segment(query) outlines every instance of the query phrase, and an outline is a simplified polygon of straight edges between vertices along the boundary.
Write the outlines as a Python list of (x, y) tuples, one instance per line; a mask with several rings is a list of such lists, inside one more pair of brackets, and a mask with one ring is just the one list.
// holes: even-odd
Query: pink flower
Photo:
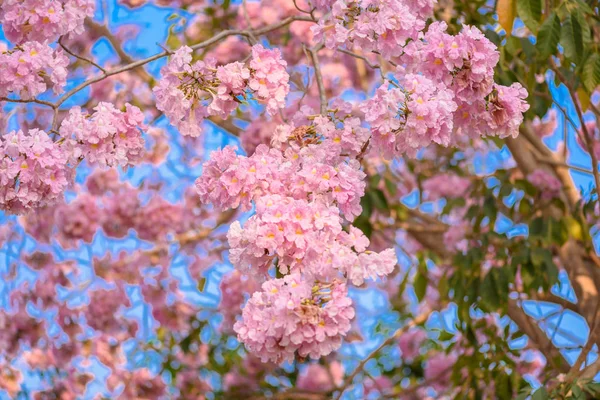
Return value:
[(529, 105), (525, 100), (528, 95), (527, 90), (518, 83), (513, 83), (509, 88), (495, 84), (489, 100), (489, 112), (486, 118), (487, 124), (491, 130), (490, 134), (503, 138), (510, 136), (515, 137), (519, 134), (519, 127), (523, 121), (523, 113), (529, 109)]
[(96, 198), (90, 195), (83, 193), (70, 203), (60, 205), (56, 211), (56, 218), (58, 229), (58, 239), (64, 247), (72, 247), (79, 240), (89, 243), (93, 240), (94, 235), (101, 224), (102, 214), (96, 203)]
[(251, 77), (248, 83), (248, 87), (253, 90), (258, 100), (267, 102), (267, 112), (273, 115), (281, 108), (285, 108), (285, 102), (289, 89), (289, 76), (286, 70), (287, 63), (282, 59), (279, 49), (266, 49), (261, 45), (255, 45), (252, 49), (252, 58), (249, 65), (252, 72)]
[(90, 163), (96, 163), (102, 166), (124, 166), (133, 165), (140, 161), (144, 150), (144, 142), (140, 129), (146, 128), (143, 123), (144, 117), (140, 109), (127, 103), (125, 112), (117, 110), (112, 103), (101, 102), (94, 108), (95, 112), (91, 115), (84, 114), (79, 107), (74, 107), (69, 111), (69, 115), (62, 123), (60, 129), (61, 136), (74, 139), (71, 142), (75, 157), (83, 157)]
[(9, 93), (14, 93), (25, 99), (33, 98), (47, 90), (47, 85), (44, 76), (48, 76), (55, 94), (61, 94), (66, 83), (67, 71), (69, 61), (61, 49), (55, 50), (49, 46), (38, 42), (26, 42), (18, 49), (11, 51), (0, 53), (0, 96), (5, 97)]
[(423, 190), (425, 193), (428, 200), (437, 200), (441, 198), (460, 198), (465, 195), (471, 185), (471, 181), (467, 179), (454, 174), (438, 174), (424, 181), (422, 185)]
[(153, 90), (157, 100), (157, 108), (165, 113), (173, 125), (179, 129), (182, 135), (196, 137), (200, 135), (202, 120), (209, 116), (218, 116), (226, 119), (251, 92), (259, 100), (267, 103), (268, 114), (275, 114), (280, 109), (285, 107), (285, 100), (289, 90), (289, 76), (285, 68), (287, 64), (282, 60), (279, 50), (264, 49), (261, 45), (255, 45), (252, 50), (253, 57), (247, 68), (242, 62), (234, 62), (217, 68), (215, 59), (209, 58), (192, 63), (191, 48), (184, 46), (175, 52), (168, 64), (161, 69), (162, 78)]
[(313, 363), (309, 365), (299, 373), (296, 384), (296, 388), (312, 392), (329, 392), (342, 383), (344, 374), (344, 370), (342, 364), (337, 361), (332, 361), (328, 366), (328, 368), (322, 365)]
[(545, 170), (541, 169), (537, 169), (530, 173), (527, 177), (528, 181), (538, 188), (541, 193), (543, 198), (548, 200), (558, 196), (562, 188), (562, 184), (558, 178), (551, 173)]
[(95, 0), (4, 0), (0, 5), (0, 22), (3, 27), (6, 37), (11, 41), (18, 43), (26, 41), (51, 42), (66, 34), (75, 35), (81, 35), (84, 29), (83, 25), (85, 17), (93, 17), (95, 5)]
[(11, 213), (22, 213), (30, 209), (52, 204), (56, 201), (70, 183), (72, 175), (71, 170), (67, 165), (68, 157), (65, 147), (53, 142), (45, 132), (33, 128), (26, 134), (21, 131), (17, 132), (12, 132), (0, 138), (0, 150), (5, 156), (0, 162), (0, 208)]
[[(324, 287), (314, 293), (311, 286), (297, 274), (290, 274), (281, 279), (269, 280), (262, 285), (262, 292), (254, 293), (243, 311), (242, 319), (233, 326), (239, 338), (251, 352), (260, 357), (262, 361), (272, 361), (278, 363), (285, 360), (292, 361), (297, 353), (299, 356), (317, 358), (328, 354), (340, 347), (342, 338), (350, 330), (350, 321), (354, 316), (352, 301), (347, 296), (346, 285), (334, 283), (329, 290)], [(320, 297), (321, 289), (329, 294), (327, 299)]]
[(427, 337), (426, 331), (418, 328), (414, 328), (409, 330), (400, 336), (398, 342), (403, 358), (408, 361), (412, 360), (419, 355), (419, 351), (421, 346)]

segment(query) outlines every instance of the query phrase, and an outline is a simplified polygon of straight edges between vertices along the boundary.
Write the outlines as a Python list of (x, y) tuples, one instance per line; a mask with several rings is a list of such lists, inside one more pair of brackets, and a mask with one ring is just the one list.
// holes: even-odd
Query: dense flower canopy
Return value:
[[(132, 0), (1, 0), (0, 83), (0, 398), (238, 399), (471, 398), (580, 398), (600, 396), (598, 349), (599, 259), (597, 254), (600, 135), (596, 88), (600, 83), (598, 6), (584, 1), (499, 0), (496, 4), (426, 0), (274, 0), (248, 1)], [(565, 317), (573, 332), (560, 328)], [(151, 14), (157, 20), (135, 24)]]

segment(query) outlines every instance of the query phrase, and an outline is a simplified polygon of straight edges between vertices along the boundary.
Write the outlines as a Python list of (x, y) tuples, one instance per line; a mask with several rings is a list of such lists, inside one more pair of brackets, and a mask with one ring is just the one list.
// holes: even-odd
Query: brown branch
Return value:
[(508, 303), (507, 314), (516, 325), (528, 336), (530, 341), (534, 343), (537, 349), (539, 349), (546, 358), (549, 364), (563, 373), (569, 372), (569, 365), (560, 352), (554, 345), (547, 335), (538, 325), (536, 321), (532, 321), (518, 304), (516, 300), (510, 299)]
[(76, 54), (66, 47), (62, 41), (63, 41), (63, 37), (61, 36), (58, 41), (58, 43), (62, 48), (63, 50), (75, 58), (88, 63), (92, 65), (100, 70), (104, 73), (106, 73), (106, 70), (101, 66), (92, 60)]
[[(111, 76), (115, 75), (138, 68), (152, 62), (168, 56), (171, 52), (165, 51), (143, 59), (132, 62), (126, 65), (109, 70), (101, 75), (87, 80), (74, 88), (61, 97), (55, 104), (57, 108), (72, 96), (88, 86), (101, 81)], [(294, 21), (312, 21), (311, 17), (296, 16), (289, 17), (277, 23), (269, 25), (256, 30), (227, 30), (223, 31), (209, 39), (189, 47), (193, 50), (205, 48), (226, 38), (235, 35), (248, 37), (250, 34), (261, 35), (278, 29), (284, 26), (288, 25)]]

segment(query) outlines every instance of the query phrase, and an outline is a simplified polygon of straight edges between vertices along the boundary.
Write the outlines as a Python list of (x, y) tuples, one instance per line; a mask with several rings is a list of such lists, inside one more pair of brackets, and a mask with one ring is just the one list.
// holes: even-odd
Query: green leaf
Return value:
[(204, 292), (205, 287), (206, 283), (206, 279), (205, 277), (201, 277), (198, 281), (197, 288), (200, 292)]
[(544, 400), (549, 399), (549, 396), (547, 391), (544, 387), (540, 387), (532, 396), (532, 400)]
[(451, 333), (446, 331), (439, 331), (438, 341), (448, 341), (454, 338), (454, 334)]
[(369, 195), (372, 199), (373, 204), (375, 207), (381, 211), (389, 211), (388, 206), (387, 200), (384, 193), (381, 190), (377, 189), (373, 189), (369, 191)]
[(595, 395), (600, 396), (600, 383), (590, 382), (583, 387), (583, 389), (592, 395), (597, 396)]
[(367, 195), (363, 196), (360, 202), (362, 209), (361, 217), (370, 218), (372, 214), (373, 210), (373, 199), (370, 195)]
[(419, 270), (416, 277), (413, 285), (415, 293), (419, 302), (421, 302), (423, 299), (425, 295), (427, 287), (428, 281), (427, 271), (423, 271)]
[(540, 27), (537, 37), (536, 47), (540, 59), (545, 59), (556, 52), (560, 38), (560, 33), (561, 29), (560, 20), (556, 14), (552, 13), (544, 22)]
[(534, 32), (536, 32), (538, 28), (542, 13), (542, 0), (517, 0), (517, 11), (519, 16), (523, 21), (528, 28)]
[(584, 394), (582, 389), (576, 384), (575, 384), (571, 387), (572, 397), (575, 400), (585, 400), (586, 398), (585, 394)]
[(361, 215), (354, 220), (353, 225), (354, 226), (359, 229), (370, 239), (373, 232), (373, 227), (369, 220), (369, 218), (364, 215), (364, 212), (363, 215)]
[(481, 284), (480, 292), (482, 305), (486, 305), (489, 311), (494, 311), (498, 309), (501, 301), (496, 285), (495, 275), (490, 271), (483, 280)]
[(585, 19), (576, 11), (575, 11), (566, 16), (561, 29), (561, 38), (560, 42), (564, 49), (565, 55), (572, 60), (577, 61), (581, 58), (584, 53), (584, 28), (587, 28), (587, 36), (589, 36), (589, 27), (586, 25), (582, 27), (582, 19), (585, 23)]
[(585, 63), (583, 67), (582, 76), (582, 80), (588, 92), (593, 92), (600, 83), (600, 55), (596, 53), (592, 53), (588, 58)]

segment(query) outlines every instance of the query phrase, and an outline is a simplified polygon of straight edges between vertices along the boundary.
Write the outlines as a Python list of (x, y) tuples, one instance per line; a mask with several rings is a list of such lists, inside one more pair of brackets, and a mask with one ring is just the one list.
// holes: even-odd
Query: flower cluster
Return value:
[(457, 109), (452, 92), (446, 87), (422, 75), (408, 74), (402, 77), (403, 88), (394, 87), (392, 88), (380, 87), (374, 97), (362, 104), (362, 108), (366, 121), (370, 123), (375, 144), (380, 146), (384, 153), (389, 156), (396, 154), (407, 153), (413, 155), (416, 151), (433, 143), (447, 146), (452, 142), (453, 124), (453, 114)]
[[(230, 260), (239, 271), (269, 279), (272, 266), (286, 276), (282, 279), (269, 280), (264, 284), (262, 293), (255, 293), (244, 309), (241, 320), (234, 327), (239, 337), (251, 351), (262, 357), (277, 362), (291, 359), (296, 351), (302, 356), (310, 355), (314, 357), (327, 354), (338, 346), (346, 330), (332, 331), (327, 340), (313, 339), (313, 327), (302, 325), (295, 319), (284, 323), (283, 308), (286, 301), (296, 317), (300, 317), (296, 303), (312, 305), (312, 296), (323, 287), (331, 288), (333, 294), (341, 285), (341, 277), (355, 285), (362, 285), (365, 280), (386, 276), (392, 272), (397, 261), (394, 249), (388, 249), (378, 253), (368, 251), (369, 239), (358, 229), (351, 226), (346, 229), (343, 221), (352, 219), (361, 213), (360, 199), (365, 191), (364, 175), (356, 158), (361, 154), (368, 139), (368, 131), (361, 126), (358, 119), (350, 116), (352, 108), (348, 103), (336, 102), (334, 111), (325, 116), (312, 116), (309, 109), (302, 110), (287, 123), (277, 127), (273, 139), (276, 149), (260, 144), (250, 157), (238, 156), (231, 146), (215, 152), (203, 168), (203, 175), (195, 182), (201, 201), (213, 203), (217, 208), (242, 207), (248, 210), (254, 201), (255, 213), (242, 225), (236, 221), (229, 227)], [(321, 303), (310, 311), (316, 314), (335, 306), (335, 296), (320, 299)], [(273, 331), (265, 332), (272, 324), (260, 318), (272, 315), (284, 324)], [(266, 303), (268, 298), (283, 305)], [(296, 289), (303, 294), (296, 300)]]
[(494, 69), (499, 60), (499, 54), (495, 45), (486, 38), (481, 31), (474, 27), (465, 27), (458, 35), (454, 36), (446, 33), (447, 26), (445, 22), (434, 22), (429, 27), (423, 39), (410, 42), (405, 48), (401, 59), (408, 72), (416, 73), (420, 72), (432, 79), (442, 82), (453, 90), (457, 101), (467, 103), (478, 102), (491, 92), (493, 83)]
[(219, 305), (219, 310), (223, 317), (223, 322), (220, 328), (225, 331), (232, 331), (235, 319), (240, 312), (245, 301), (245, 295), (251, 295), (260, 288), (256, 281), (250, 277), (245, 277), (239, 270), (235, 270), (224, 276), (220, 285), (220, 289), (222, 296)]
[(355, 157), (362, 153), (370, 137), (369, 129), (362, 126), (360, 118), (353, 115), (353, 107), (351, 103), (337, 99), (332, 102), (333, 111), (325, 115), (314, 116), (314, 112), (311, 107), (304, 106), (293, 117), (289, 123), (280, 125), (276, 128), (271, 141), (272, 146), (278, 148), (285, 148), (289, 142), (298, 147), (313, 143), (318, 143), (326, 150), (328, 159), (342, 154)]
[(0, 138), (0, 153), (3, 157), (0, 161), (0, 209), (13, 213), (22, 213), (30, 209), (53, 203), (63, 192), (71, 181), (72, 172), (68, 165), (68, 154), (63, 146), (56, 143), (43, 131), (37, 129), (33, 129), (26, 133), (21, 131), (11, 132)]
[(144, 128), (144, 115), (137, 107), (127, 104), (125, 112), (116, 109), (113, 104), (101, 102), (94, 108), (95, 112), (91, 115), (86, 114), (78, 107), (73, 107), (60, 127), (60, 134), (65, 138), (74, 138), (70, 142), (73, 148), (73, 156), (76, 158), (85, 157), (89, 163), (96, 163), (102, 166), (125, 166), (132, 165), (140, 160), (144, 149), (144, 142), (140, 128)]
[(73, 246), (79, 240), (90, 243), (100, 225), (102, 214), (96, 203), (96, 197), (83, 193), (70, 203), (66, 204), (62, 204), (57, 208), (54, 217), (61, 223), (58, 224), (59, 230), (58, 238), (64, 248)]
[(253, 91), (258, 100), (266, 102), (267, 112), (273, 115), (280, 109), (285, 107), (285, 102), (289, 89), (289, 76), (286, 70), (287, 64), (282, 58), (279, 49), (266, 49), (260, 45), (255, 45), (252, 49), (252, 58), (249, 65), (252, 72), (251, 77), (248, 82), (248, 87)]
[(84, 18), (93, 16), (95, 5), (95, 0), (4, 0), (0, 5), (0, 22), (8, 39), (16, 43), (27, 41), (51, 42), (68, 33), (75, 34), (83, 33)]
[(222, 209), (241, 206), (248, 210), (251, 202), (270, 194), (275, 194), (296, 199), (306, 199), (310, 196), (317, 196), (322, 202), (334, 202), (349, 219), (361, 213), (360, 201), (365, 187), (363, 180), (365, 176), (357, 162), (340, 162), (333, 165), (327, 163), (325, 150), (311, 153), (306, 148), (297, 153), (291, 149), (283, 153), (279, 150), (260, 145), (251, 157), (237, 156), (233, 148), (229, 146), (213, 154), (213, 158), (204, 165), (203, 174), (195, 183), (202, 202), (209, 202)]
[(441, 198), (460, 198), (464, 196), (471, 185), (471, 181), (467, 179), (454, 174), (438, 174), (424, 181), (422, 185), (423, 190), (427, 198), (431, 200), (437, 200)]
[(550, 172), (546, 170), (542, 169), (536, 169), (531, 173), (527, 176), (527, 180), (541, 191), (542, 198), (547, 199), (551, 199), (559, 196), (562, 186), (562, 184), (559, 179)]
[(370, 123), (373, 134), (373, 145), (390, 158), (400, 154), (415, 155), (417, 151), (433, 143), (445, 146), (454, 146), (462, 144), (470, 138), (476, 138), (486, 135), (504, 137), (517, 135), (519, 126), (523, 120), (523, 114), (529, 107), (525, 100), (527, 92), (518, 82), (507, 88), (493, 82), (494, 69), (499, 59), (497, 48), (475, 27), (466, 27), (456, 36), (446, 34), (446, 23), (436, 22), (430, 25), (427, 32), (406, 45), (396, 72), (396, 80), (379, 87), (373, 97), (361, 105), (366, 121)]
[(260, 356), (263, 361), (280, 362), (284, 360), (293, 361), (296, 352), (302, 357), (318, 358), (334, 351), (341, 345), (341, 339), (350, 329), (350, 322), (354, 315), (351, 299), (347, 295), (346, 285), (337, 281), (327, 285), (311, 285), (297, 274), (290, 274), (281, 279), (269, 280), (262, 285), (262, 291), (254, 293), (243, 311), (243, 319), (234, 325), (234, 329), (250, 351)]
[(0, 96), (5, 97), (9, 93), (14, 93), (25, 99), (31, 99), (47, 90), (46, 76), (52, 83), (54, 92), (58, 94), (62, 92), (63, 88), (66, 84), (67, 70), (69, 61), (61, 49), (55, 50), (48, 45), (35, 42), (27, 42), (11, 51), (0, 53)]
[(434, 0), (381, 0), (376, 2), (369, 0), (338, 0), (334, 1), (321, 1), (317, 3), (327, 14), (312, 28), (316, 41), (324, 39), (327, 47), (333, 49), (342, 46), (358, 48), (365, 52), (376, 51), (382, 54), (386, 58), (400, 55), (407, 40), (417, 37), (418, 33), (425, 28), (426, 21), (433, 11)]
[(235, 62), (218, 67), (214, 58), (192, 62), (192, 49), (185, 46), (176, 51), (167, 65), (161, 69), (162, 78), (154, 89), (158, 109), (164, 112), (174, 126), (178, 128), (182, 135), (196, 137), (201, 134), (201, 122), (210, 115), (225, 118), (245, 99), (251, 94), (256, 100), (266, 103), (268, 114), (274, 114), (285, 105), (285, 100), (289, 90), (289, 76), (286, 70), (286, 62), (282, 60), (278, 49), (266, 49), (260, 45), (255, 45), (252, 49), (252, 58), (248, 66), (240, 62)]

